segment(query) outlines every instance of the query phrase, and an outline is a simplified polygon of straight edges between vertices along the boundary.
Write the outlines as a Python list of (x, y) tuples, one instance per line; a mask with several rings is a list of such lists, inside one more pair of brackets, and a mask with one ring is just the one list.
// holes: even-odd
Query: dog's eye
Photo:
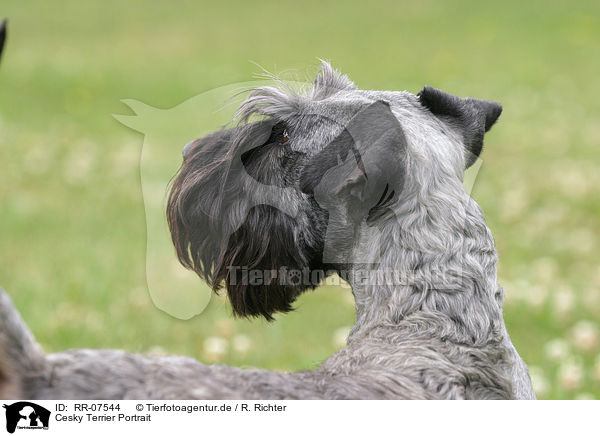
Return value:
[(267, 144), (277, 145), (278, 144), (284, 144), (288, 142), (290, 138), (286, 124), (283, 122), (279, 122), (273, 126), (269, 140), (268, 139)]

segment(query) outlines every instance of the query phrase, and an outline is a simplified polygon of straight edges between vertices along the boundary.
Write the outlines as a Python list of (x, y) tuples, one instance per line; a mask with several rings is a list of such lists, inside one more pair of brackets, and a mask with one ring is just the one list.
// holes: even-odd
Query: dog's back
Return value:
[(21, 397), (23, 393), (22, 383), (26, 375), (33, 375), (40, 372), (44, 365), (45, 357), (41, 349), (5, 291), (0, 287), (0, 398), (10, 398)]

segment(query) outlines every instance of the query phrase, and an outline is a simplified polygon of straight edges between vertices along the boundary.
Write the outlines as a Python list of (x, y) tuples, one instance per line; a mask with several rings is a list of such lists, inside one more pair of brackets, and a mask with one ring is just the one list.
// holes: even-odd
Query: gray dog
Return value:
[(225, 286), (235, 314), (271, 318), (275, 312), (287, 312), (300, 292), (316, 287), (326, 275), (337, 273), (351, 284), (356, 303), (356, 320), (346, 347), (313, 370), (294, 374), (204, 365), (186, 357), (151, 357), (110, 350), (74, 350), (47, 355), (42, 352), (4, 292), (0, 294), (0, 395), (36, 399), (481, 399), (535, 399), (526, 367), (510, 341), (502, 317), (503, 289), (497, 284), (495, 245), (481, 211), (463, 187), (463, 174), (482, 151), (484, 133), (492, 127), (502, 110), (496, 102), (457, 97), (427, 86), (418, 93), (359, 90), (351, 81), (324, 64), (311, 88), (301, 93), (282, 85), (254, 89), (239, 109), (240, 126), (217, 132), (185, 146), (183, 165), (171, 189), (167, 211), (173, 241), (180, 261), (215, 288)]

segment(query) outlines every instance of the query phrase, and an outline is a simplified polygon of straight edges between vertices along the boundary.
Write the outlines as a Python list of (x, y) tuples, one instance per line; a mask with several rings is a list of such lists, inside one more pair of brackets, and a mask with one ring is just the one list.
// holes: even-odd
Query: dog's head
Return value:
[[(395, 207), (402, 199), (408, 185), (418, 186), (420, 174), (433, 170), (460, 181), (464, 169), (474, 162), (482, 149), (484, 133), (491, 127), (501, 112), (501, 106), (494, 102), (460, 98), (426, 86), (417, 96), (407, 92), (365, 91), (357, 89), (351, 81), (324, 63), (310, 90), (302, 95), (284, 87), (261, 87), (251, 92), (238, 111), (241, 126), (219, 131), (185, 146), (183, 164), (170, 192), (167, 214), (173, 241), (180, 261), (201, 276), (216, 290), (225, 284), (234, 312), (239, 315), (271, 317), (274, 312), (291, 310), (291, 304), (300, 293), (317, 285), (327, 272), (348, 268), (354, 261), (352, 255), (358, 242), (360, 229), (377, 226), (394, 217)], [(262, 117), (258, 121), (246, 122), (255, 115)]]

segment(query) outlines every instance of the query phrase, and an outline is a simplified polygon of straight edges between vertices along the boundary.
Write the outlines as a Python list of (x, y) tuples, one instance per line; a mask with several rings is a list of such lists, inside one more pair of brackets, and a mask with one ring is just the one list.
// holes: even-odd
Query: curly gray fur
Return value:
[[(290, 171), (276, 171), (261, 183), (280, 184), (285, 197), (274, 202), (295, 205), (277, 225), (291, 227), (289, 243), (282, 252), (294, 262), (315, 269), (314, 251), (327, 245), (329, 237), (345, 258), (336, 268), (346, 268), (356, 303), (356, 321), (345, 347), (314, 370), (290, 374), (263, 370), (243, 370), (220, 365), (208, 366), (186, 357), (155, 357), (110, 350), (73, 350), (49, 355), (43, 354), (5, 292), (0, 293), (0, 396), (39, 399), (534, 399), (527, 368), (513, 347), (502, 319), (503, 290), (497, 283), (496, 268), (497, 256), (493, 240), (480, 209), (462, 186), (463, 171), (473, 159), (466, 138), (481, 149), (483, 134), (499, 115), (499, 105), (473, 99), (452, 99), (445, 94), (415, 95), (405, 92), (362, 91), (325, 63), (311, 89), (301, 94), (283, 86), (254, 89), (237, 113), (245, 121), (259, 114), (272, 121), (266, 128), (283, 121), (292, 134), (288, 152), (295, 157)], [(364, 109), (375, 102), (383, 102), (399, 123), (406, 145), (402, 150), (402, 185), (385, 211), (369, 212), (373, 225), (361, 223), (327, 234), (317, 228), (326, 220), (318, 192), (323, 183), (304, 193), (294, 189), (312, 158), (320, 158), (324, 144), (332, 143)], [(244, 203), (237, 197), (207, 213), (195, 209), (202, 201), (211, 206), (225, 194), (214, 187), (217, 170), (208, 175), (202, 169), (213, 164), (213, 171), (236, 152), (220, 152), (220, 141), (242, 144), (250, 131), (244, 128), (198, 141), (174, 186), (169, 205), (171, 230), (182, 261), (217, 288), (229, 278), (214, 271), (235, 264), (244, 248), (256, 244), (264, 250), (277, 250), (276, 241), (252, 240), (270, 237), (266, 232), (239, 232), (244, 216), (255, 212), (258, 226), (273, 213)], [(268, 302), (256, 301), (256, 295), (227, 283), (234, 310), (243, 315), (269, 315), (276, 310), (286, 311), (302, 289), (267, 288), (256, 292), (276, 292)], [(353, 277), (364, 265), (399, 272), (404, 281), (392, 284), (363, 283)], [(227, 228), (235, 234), (235, 253), (223, 238), (202, 233)], [(337, 210), (347, 210), (347, 204), (338, 198)], [(215, 252), (194, 253), (201, 246)], [(364, 173), (371, 177), (367, 155)]]

